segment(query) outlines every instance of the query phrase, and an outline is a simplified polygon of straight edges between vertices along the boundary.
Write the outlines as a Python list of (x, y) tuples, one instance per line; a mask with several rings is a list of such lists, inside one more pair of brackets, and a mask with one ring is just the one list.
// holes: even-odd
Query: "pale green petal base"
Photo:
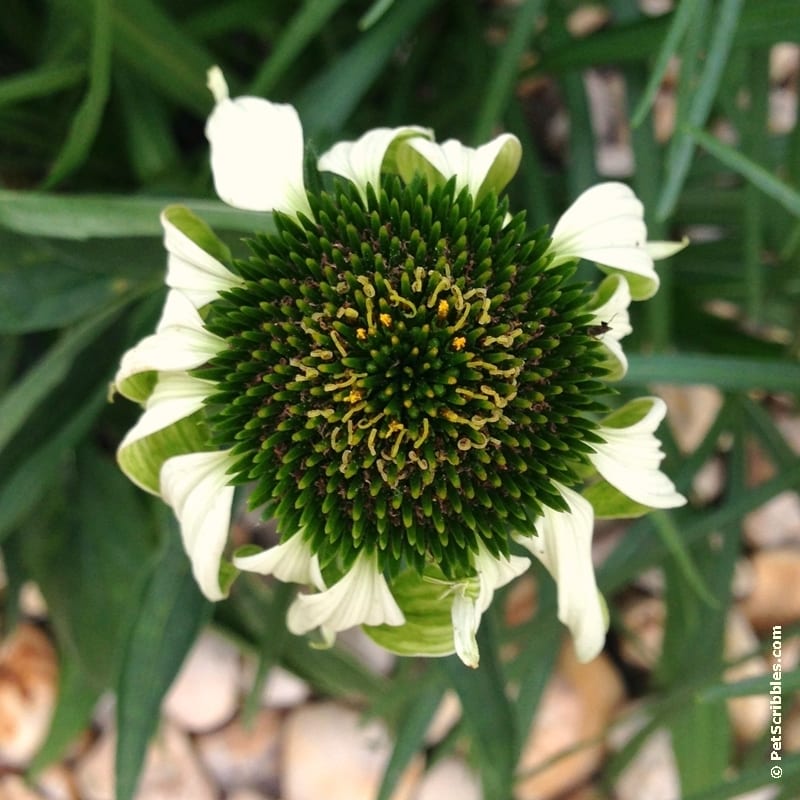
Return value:
[(365, 633), (383, 648), (402, 656), (420, 656), (439, 657), (451, 655), (455, 652), (451, 611), (453, 596), (448, 586), (423, 579), (415, 572), (408, 570), (392, 581), (391, 591), (405, 618), (405, 624), (398, 626), (362, 626)]

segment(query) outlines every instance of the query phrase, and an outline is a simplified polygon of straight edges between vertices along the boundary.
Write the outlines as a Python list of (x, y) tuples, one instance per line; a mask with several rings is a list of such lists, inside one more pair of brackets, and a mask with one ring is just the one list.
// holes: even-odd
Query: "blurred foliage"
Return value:
[[(728, 798), (769, 782), (766, 737), (745, 750), (734, 749), (724, 707), (726, 692), (764, 693), (761, 682), (723, 687), (722, 640), (743, 516), (782, 490), (800, 485), (800, 461), (777, 432), (763, 402), (776, 392), (795, 400), (800, 381), (800, 125), (771, 130), (769, 120), (770, 49), (782, 41), (800, 42), (800, 5), (794, 0), (680, 0), (673, 12), (650, 18), (631, 0), (595, 2), (601, 24), (577, 35), (579, 0), (304, 0), (161, 0), (6, 0), (0, 26), (0, 540), (8, 579), (3, 602), (6, 626), (15, 621), (21, 584), (35, 579), (45, 593), (62, 662), (60, 705), (35, 770), (57, 756), (86, 724), (98, 696), (109, 687), (118, 693), (118, 798), (130, 798), (159, 703), (199, 630), (210, 619), (262, 659), (261, 675), (276, 662), (309, 680), (321, 692), (359, 698), (394, 724), (398, 743), (380, 797), (387, 797), (402, 767), (423, 745), (424, 730), (445, 687), (457, 690), (465, 708), (460, 729), (442, 748), (465, 736), (488, 798), (502, 800), (511, 790), (516, 756), (552, 667), (560, 638), (553, 587), (543, 579), (537, 616), (514, 629), (488, 614), (481, 630), (482, 667), (471, 673), (455, 662), (403, 662), (391, 679), (373, 676), (343, 650), (316, 651), (284, 631), (286, 595), (244, 575), (230, 599), (212, 609), (195, 590), (168, 511), (132, 487), (115, 469), (113, 451), (137, 413), (128, 403), (107, 403), (107, 390), (121, 352), (152, 328), (160, 307), (164, 266), (158, 219), (159, 208), (180, 198), (232, 240), (265, 220), (225, 207), (213, 197), (203, 125), (212, 103), (204, 84), (207, 67), (222, 65), (234, 94), (249, 93), (295, 104), (316, 150), (374, 127), (414, 122), (474, 145), (505, 128), (523, 139), (525, 160), (511, 188), (514, 204), (529, 209), (531, 226), (553, 222), (572, 198), (600, 177), (597, 155), (610, 133), (587, 91), (592, 78), (622, 80), (628, 111), (618, 122), (622, 142), (631, 145), (636, 169), (626, 176), (648, 208), (651, 239), (693, 235), (693, 245), (661, 269), (663, 289), (643, 313), (623, 390), (649, 383), (713, 383), (726, 394), (719, 416), (696, 451), (679, 460), (668, 436), (669, 469), (683, 490), (723, 440), (730, 484), (711, 508), (691, 506), (634, 523), (600, 569), (599, 581), (613, 608), (613, 599), (644, 569), (660, 565), (666, 578), (667, 626), (662, 662), (642, 694), (650, 722), (607, 766), (605, 781), (619, 774), (651, 729), (671, 729), (685, 798)], [(777, 468), (775, 476), (753, 488), (745, 480), (745, 447), (755, 438)], [(797, 757), (786, 755), (782, 798), (800, 772)], [(674, 119), (666, 131), (653, 118), (674, 100)], [(505, 687), (517, 686), (513, 705)]]

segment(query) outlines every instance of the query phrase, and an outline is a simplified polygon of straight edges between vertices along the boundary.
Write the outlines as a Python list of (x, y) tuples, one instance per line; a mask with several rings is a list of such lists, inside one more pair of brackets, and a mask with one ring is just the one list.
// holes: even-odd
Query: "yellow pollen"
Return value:
[(391, 316), (387, 313), (382, 313), (378, 316), (380, 321), (383, 326), (389, 328), (392, 324), (392, 320)]
[(360, 327), (356, 331), (356, 335), (358, 340), (362, 340), (360, 341), (366, 340), (367, 336), (367, 332), (365, 328)]
[(353, 388), (347, 396), (346, 400), (351, 403), (356, 403), (362, 400), (363, 396), (360, 390)]
[(437, 312), (438, 319), (442, 319), (446, 318), (449, 312), (449, 304), (447, 300), (444, 299), (439, 301)]
[(459, 351), (465, 347), (466, 343), (466, 338), (462, 336), (458, 336), (460, 337), (455, 337), (452, 341), (452, 345), (454, 350)]
[(388, 433), (391, 434), (404, 429), (404, 425), (396, 419), (392, 419), (388, 426)]

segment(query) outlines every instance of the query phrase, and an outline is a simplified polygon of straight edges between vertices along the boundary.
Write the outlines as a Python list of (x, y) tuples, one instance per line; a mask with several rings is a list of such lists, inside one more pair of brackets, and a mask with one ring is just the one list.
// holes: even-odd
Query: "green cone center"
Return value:
[(507, 205), (490, 196), (476, 205), (466, 190), (456, 194), (452, 183), (431, 189), (421, 179), (408, 184), (388, 178), (377, 195), (370, 187), (365, 201), (350, 184), (309, 197), (314, 219), (297, 221), (276, 215), (277, 233), (252, 240), (253, 257), (236, 265), (244, 282), (211, 305), (206, 325), (229, 345), (199, 374), (219, 385), (207, 407), (217, 443), (234, 451), (234, 481), (255, 483), (251, 503), (276, 519), (284, 536), (303, 534), (323, 563), (346, 569), (363, 547), (378, 553), (381, 568), (393, 573), (406, 565), (437, 564), (449, 579), (469, 574), (479, 540), (495, 555), (506, 554), (514, 530), (529, 532), (543, 505), (562, 506), (555, 482), (573, 484), (591, 441), (598, 441), (590, 415), (599, 408), (602, 348), (589, 333), (585, 289), (568, 285), (573, 266), (549, 267), (547, 235), (526, 236), (524, 216), (508, 219)]

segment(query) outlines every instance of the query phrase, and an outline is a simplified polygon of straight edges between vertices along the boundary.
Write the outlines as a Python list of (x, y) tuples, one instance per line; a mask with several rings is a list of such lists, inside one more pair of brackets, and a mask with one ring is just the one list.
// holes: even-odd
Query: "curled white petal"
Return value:
[[(659, 440), (654, 434), (666, 413), (666, 404), (659, 397), (644, 397), (634, 401), (613, 414), (599, 428), (598, 433), (604, 440), (604, 444), (592, 444), (596, 452), (589, 457), (595, 467), (606, 481), (628, 497), (641, 504), (654, 508), (671, 508), (684, 505), (686, 500), (675, 488), (674, 484), (659, 468), (664, 456)], [(638, 412), (633, 423), (622, 427), (615, 424), (615, 419), (622, 419), (634, 409)]]
[(208, 253), (172, 223), (164, 212), (160, 217), (164, 231), (164, 244), (168, 254), (166, 283), (170, 288), (180, 290), (196, 308), (200, 308), (215, 299), (219, 292), (239, 284), (240, 280), (215, 258)]
[(596, 305), (590, 307), (592, 315), (591, 325), (598, 329), (596, 337), (606, 348), (608, 356), (606, 366), (610, 371), (605, 380), (619, 380), (626, 374), (628, 363), (619, 341), (633, 331), (628, 310), (632, 298), (628, 282), (619, 275), (610, 275), (603, 280), (595, 296)]
[(606, 182), (594, 186), (582, 193), (560, 218), (553, 230), (550, 251), (554, 256), (555, 265), (573, 258), (582, 258), (625, 273), (631, 285), (633, 298), (637, 300), (647, 299), (655, 294), (659, 285), (659, 279), (654, 267), (653, 259), (669, 256), (686, 244), (676, 244), (669, 249), (648, 244), (642, 204), (628, 185), (617, 182)]
[(395, 128), (379, 128), (368, 131), (355, 141), (344, 141), (336, 144), (319, 158), (318, 166), (321, 171), (332, 172), (349, 180), (356, 186), (364, 198), (368, 184), (377, 189), (380, 185), (380, 175), (382, 170), (391, 168), (393, 151), (399, 142), (415, 137), (427, 139), (432, 137), (432, 132), (428, 129), (417, 126), (404, 126)]
[(206, 124), (206, 136), (211, 146), (211, 165), (217, 193), (223, 201), (237, 208), (258, 211), (277, 210), (294, 216), (299, 212), (311, 216), (306, 196), (303, 177), (304, 142), (301, 122), (293, 105), (273, 103), (260, 98), (244, 96), (230, 100), (224, 78), (217, 67), (209, 71), (209, 85), (217, 102)]
[(479, 650), (476, 637), (481, 617), (476, 598), (470, 595), (464, 586), (456, 589), (451, 610), (451, 616), (453, 628), (453, 640), (456, 654), (465, 665), (473, 669), (479, 667)]
[[(456, 191), (467, 188), (474, 199), (479, 200), (489, 191), (500, 192), (516, 173), (521, 159), (521, 144), (513, 134), (502, 134), (493, 140), (477, 148), (468, 147), (453, 139), (440, 144), (420, 138), (409, 140), (407, 144), (445, 181), (456, 176)], [(408, 179), (412, 170), (421, 166), (418, 158), (406, 161), (404, 178)]]
[(358, 556), (350, 570), (338, 581), (326, 590), (315, 593), (298, 595), (288, 612), (287, 623), (290, 631), (299, 636), (315, 628), (320, 628), (328, 634), (359, 625), (403, 625), (405, 619), (377, 565), (377, 555), (364, 553)]
[(607, 622), (604, 606), (596, 584), (591, 554), (594, 516), (591, 504), (571, 489), (559, 485), (559, 490), (569, 507), (569, 512), (556, 511), (546, 507), (536, 524), (537, 536), (517, 537), (517, 541), (541, 561), (556, 581), (558, 594), (558, 618), (570, 629), (579, 661), (589, 661), (599, 654), (604, 645)]
[(453, 588), (453, 601), (451, 613), (455, 651), (465, 665), (476, 669), (479, 662), (479, 653), (476, 637), (482, 615), (490, 606), (495, 591), (508, 583), (527, 569), (530, 564), (529, 559), (518, 556), (507, 558), (495, 558), (483, 544), (479, 544), (478, 552), (474, 558), (474, 564), (477, 574), (475, 578), (455, 584)]
[(220, 584), (219, 575), (222, 556), (229, 532), (234, 488), (228, 484), (227, 470), (232, 461), (228, 451), (214, 451), (176, 456), (165, 461), (161, 471), (161, 493), (163, 498), (173, 509), (179, 522), (184, 548), (190, 558), (193, 574), (203, 594), (211, 600), (220, 600), (226, 595)]
[(224, 340), (206, 331), (197, 311), (189, 299), (178, 290), (171, 290), (168, 294), (156, 333), (145, 338), (124, 354), (113, 383), (122, 394), (137, 401), (142, 399), (126, 391), (125, 381), (142, 372), (164, 372), (185, 371), (201, 366), (225, 347)]
[(183, 373), (161, 373), (152, 393), (146, 401), (144, 412), (134, 426), (128, 432), (119, 446), (120, 451), (131, 444), (169, 426), (182, 419), (190, 416), (202, 407), (206, 398), (210, 395), (214, 387), (213, 383), (195, 378)]
[(297, 533), (286, 541), (261, 552), (246, 556), (234, 556), (233, 561), (234, 566), (241, 570), (255, 572), (265, 575), (271, 574), (286, 583), (290, 582), (304, 584), (314, 584), (314, 575), (312, 567), (313, 552), (301, 533)]

